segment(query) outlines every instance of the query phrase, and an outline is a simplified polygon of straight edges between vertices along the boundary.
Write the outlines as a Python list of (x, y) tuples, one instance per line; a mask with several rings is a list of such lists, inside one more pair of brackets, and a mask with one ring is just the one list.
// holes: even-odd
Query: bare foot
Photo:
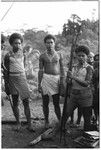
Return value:
[(45, 129), (46, 129), (50, 128), (49, 122), (45, 122)]
[(14, 131), (18, 131), (17, 132), (21, 131), (22, 127), (21, 124), (18, 124), (14, 129)]
[(28, 125), (27, 130), (31, 132), (35, 132), (35, 130), (33, 126), (31, 126), (33, 125), (29, 126)]

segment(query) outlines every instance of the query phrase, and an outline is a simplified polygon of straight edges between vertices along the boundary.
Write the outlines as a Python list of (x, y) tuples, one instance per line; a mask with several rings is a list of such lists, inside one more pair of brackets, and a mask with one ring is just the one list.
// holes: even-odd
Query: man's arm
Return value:
[(60, 52), (60, 78), (64, 78), (65, 76), (63, 64), (63, 56)]
[(40, 93), (41, 83), (43, 77), (44, 67), (43, 63), (42, 54), (39, 58), (39, 66), (38, 79), (38, 85), (39, 91)]
[(9, 64), (10, 66), (9, 54), (5, 54), (7, 55), (4, 57), (3, 70), (3, 74), (5, 86), (5, 91), (8, 96), (10, 94), (9, 85), (9, 66), (10, 68)]

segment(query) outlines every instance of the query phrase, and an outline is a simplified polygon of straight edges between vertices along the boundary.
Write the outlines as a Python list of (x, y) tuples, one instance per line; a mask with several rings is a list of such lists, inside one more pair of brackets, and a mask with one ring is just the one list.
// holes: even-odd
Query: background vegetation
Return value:
[[(73, 36), (79, 34), (76, 45), (77, 44), (81, 45), (83, 44), (89, 47), (90, 51), (96, 54), (99, 52), (99, 20), (95, 20), (97, 21), (86, 19), (88, 20), (81, 20), (81, 18), (75, 14), (71, 14), (73, 15), (67, 21), (67, 23), (64, 23), (62, 33), (60, 34), (55, 35), (57, 40), (56, 43), (56, 49), (57, 51), (61, 51), (63, 53), (64, 61), (64, 67), (67, 68), (67, 65), (69, 61), (69, 57), (71, 48), (72, 40)], [(34, 97), (38, 96), (37, 87), (37, 80), (38, 64), (38, 60), (39, 56), (37, 52), (37, 49), (40, 53), (44, 52), (45, 48), (44, 41), (43, 43), (44, 38), (48, 33), (49, 32), (41, 31), (36, 31), (33, 29), (29, 29), (24, 31), (22, 28), (20, 31), (23, 35), (24, 41), (24, 49), (26, 49), (26, 51), (29, 44), (31, 48), (32, 46), (32, 51), (28, 58), (26, 69), (28, 81), (30, 86), (30, 90), (32, 95), (32, 97)], [(5, 46), (6, 52), (10, 50), (10, 46), (7, 39)], [(4, 38), (8, 39), (9, 37), (9, 35)], [(33, 95), (33, 93), (36, 93), (36, 95)], [(1, 36), (6, 36), (2, 34)], [(37, 55), (35, 55), (33, 54), (37, 53)], [(5, 53), (5, 49), (4, 52), (2, 53)], [(35, 53), (33, 53), (34, 51)], [(3, 58), (3, 55), (2, 56)]]

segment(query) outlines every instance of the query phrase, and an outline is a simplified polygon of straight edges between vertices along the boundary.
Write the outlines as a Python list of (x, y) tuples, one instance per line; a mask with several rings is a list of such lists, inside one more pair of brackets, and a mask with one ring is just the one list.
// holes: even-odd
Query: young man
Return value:
[(1, 36), (1, 98), (2, 106), (4, 106), (4, 99), (6, 99), (6, 95), (4, 91), (5, 91), (4, 84), (3, 70), (3, 61), (5, 53), (5, 45), (6, 39), (4, 35), (2, 33)]
[(93, 66), (94, 60), (94, 53), (92, 52), (90, 52), (88, 56), (88, 61), (87, 59), (88, 65), (89, 63), (92, 67)]
[(91, 115), (92, 98), (92, 91), (90, 85), (90, 84), (92, 77), (92, 67), (88, 64), (87, 63), (87, 57), (89, 53), (89, 49), (85, 46), (81, 46), (83, 45), (79, 46), (78, 46), (75, 51), (77, 56), (78, 62), (79, 63), (72, 68), (72, 72), (69, 71), (68, 73), (68, 77), (72, 79), (72, 85), (71, 89), (70, 98), (67, 103), (66, 116), (66, 120), (65, 118), (63, 129), (65, 128), (65, 125), (68, 118), (77, 107), (81, 107), (84, 119), (84, 130), (87, 131), (91, 129), (90, 123)]
[(20, 130), (21, 128), (21, 123), (19, 117), (19, 108), (18, 110), (19, 97), (20, 95), (20, 98), (23, 102), (24, 108), (24, 112), (27, 119), (28, 125), (28, 129), (32, 131), (33, 129), (31, 122), (31, 118), (29, 104), (29, 100), (28, 102), (29, 96), (30, 98), (28, 86), (25, 74), (24, 63), (23, 64), (24, 60), (23, 51), (22, 47), (23, 39), (21, 35), (17, 33), (15, 33), (11, 35), (9, 39), (9, 42), (12, 48), (11, 50), (5, 57), (3, 65), (4, 65), (5, 78), (6, 86), (8, 85), (8, 87), (6, 87), (6, 92), (9, 96), (11, 93), (12, 98), (13, 106), (14, 117), (15, 116), (17, 123), (17, 130)]
[[(90, 52), (88, 56), (87, 63), (91, 65), (92, 67), (93, 70), (94, 58), (94, 53), (92, 52)], [(81, 119), (82, 115), (82, 108), (79, 107), (78, 110), (78, 117), (76, 123), (77, 126), (81, 125), (80, 124)]]
[(95, 122), (97, 125), (97, 120), (99, 124), (99, 106), (100, 108), (99, 101), (99, 54), (96, 54), (94, 57), (94, 70), (93, 74), (92, 81), (94, 88), (93, 97), (94, 95), (93, 100), (93, 107), (95, 115)]
[(56, 115), (60, 122), (61, 114), (59, 103), (59, 86), (61, 90), (61, 88), (63, 84), (64, 73), (63, 64), (63, 59), (61, 53), (57, 53), (55, 50), (55, 38), (54, 36), (49, 34), (44, 38), (44, 42), (47, 50), (42, 54), (40, 56), (39, 61), (39, 65), (38, 82), (38, 91), (42, 93), (43, 105), (43, 111), (45, 119), (45, 127), (48, 128), (49, 126), (49, 96), (52, 95), (54, 107)]

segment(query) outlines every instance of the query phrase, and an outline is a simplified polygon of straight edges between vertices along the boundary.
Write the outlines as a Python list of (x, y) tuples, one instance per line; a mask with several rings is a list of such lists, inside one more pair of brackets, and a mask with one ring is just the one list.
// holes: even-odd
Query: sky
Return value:
[[(1, 32), (5, 32), (8, 34), (11, 32), (17, 31), (21, 29), (27, 30), (25, 29), (30, 29), (34, 28), (36, 30), (43, 30), (53, 34), (57, 34), (62, 32), (64, 22), (65, 23), (67, 23), (67, 21), (71, 16), (71, 14), (75, 14), (79, 16), (82, 20), (84, 19), (86, 20), (87, 18), (91, 20), (93, 17), (95, 20), (99, 18), (99, 9), (98, 5), (99, 5), (98, 1), (63, 1), (57, 2), (58, 1), (54, 2), (13, 2), (15, 3), (9, 2), (1, 2), (0, 10), (1, 26)], [(13, 5), (12, 6), (8, 13), (6, 15), (7, 10), (9, 9), (11, 5)]]

